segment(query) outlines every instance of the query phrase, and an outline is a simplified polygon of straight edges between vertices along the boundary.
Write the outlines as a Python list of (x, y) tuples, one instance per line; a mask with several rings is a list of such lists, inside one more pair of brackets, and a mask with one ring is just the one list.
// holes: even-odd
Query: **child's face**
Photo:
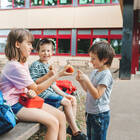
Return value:
[(105, 65), (104, 65), (106, 61), (106, 59), (104, 59), (100, 61), (97, 55), (98, 54), (93, 53), (89, 53), (91, 60), (91, 62), (94, 68), (100, 70), (102, 70), (103, 69)]
[(26, 40), (25, 40), (21, 43), (20, 44), (17, 40), (16, 45), (16, 47), (20, 49), (22, 56), (26, 57), (26, 58), (30, 55), (31, 51), (33, 48), (32, 47), (32, 43), (30, 41)]
[(52, 46), (52, 44), (45, 44), (41, 46), (40, 45), (40, 49), (38, 53), (39, 53), (40, 61), (44, 62), (48, 62), (48, 61), (51, 57), (53, 53)]

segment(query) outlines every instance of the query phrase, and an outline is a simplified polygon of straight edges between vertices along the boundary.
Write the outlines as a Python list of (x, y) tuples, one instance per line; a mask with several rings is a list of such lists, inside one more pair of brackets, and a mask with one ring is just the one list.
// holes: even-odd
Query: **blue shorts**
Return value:
[(14, 114), (17, 114), (23, 106), (24, 105), (19, 104), (21, 103), (17, 103), (12, 106), (11, 107)]
[(44, 99), (44, 102), (57, 108), (59, 108), (61, 106), (61, 102), (63, 98), (64, 97), (60, 95), (55, 93), (51, 93), (53, 94), (47, 94), (45, 97), (45, 94), (40, 94), (39, 96)]

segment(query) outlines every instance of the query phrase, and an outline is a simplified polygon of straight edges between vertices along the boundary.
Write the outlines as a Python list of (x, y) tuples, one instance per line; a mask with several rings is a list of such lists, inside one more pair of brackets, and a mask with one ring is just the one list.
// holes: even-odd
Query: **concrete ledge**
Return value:
[(13, 129), (6, 133), (0, 136), (0, 140), (26, 140), (32, 136), (34, 134), (40, 129), (40, 124), (38, 123), (33, 123), (23, 122), (19, 122)]

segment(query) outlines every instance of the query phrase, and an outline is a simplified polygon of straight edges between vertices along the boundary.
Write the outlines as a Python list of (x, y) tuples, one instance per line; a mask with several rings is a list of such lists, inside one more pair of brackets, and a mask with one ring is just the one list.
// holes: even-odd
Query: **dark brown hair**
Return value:
[(36, 46), (36, 49), (39, 53), (40, 47), (41, 46), (45, 44), (52, 44), (52, 51), (55, 45), (53, 41), (49, 39), (45, 38), (40, 40), (39, 40)]
[(103, 65), (106, 65), (111, 66), (113, 58), (115, 55), (115, 51), (114, 50), (108, 42), (109, 41), (100, 41), (95, 43), (89, 48), (88, 52), (91, 53), (93, 53), (97, 55), (100, 61), (106, 58), (108, 59), (106, 63)]
[(34, 39), (33, 40), (33, 36), (28, 30), (24, 29), (12, 29), (9, 33), (7, 39), (7, 41), (5, 49), (5, 54), (8, 59), (8, 60), (17, 59), (19, 61), (25, 62), (26, 60), (26, 58), (21, 55), (20, 49), (15, 46), (17, 40), (20, 44), (21, 43), (25, 40), (27, 39), (28, 41), (32, 43)]

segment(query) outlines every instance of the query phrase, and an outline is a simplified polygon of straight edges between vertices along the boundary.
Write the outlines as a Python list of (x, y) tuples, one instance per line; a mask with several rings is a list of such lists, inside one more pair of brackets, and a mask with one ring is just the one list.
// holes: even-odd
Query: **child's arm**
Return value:
[(48, 73), (43, 76), (39, 78), (34, 82), (37, 84), (39, 84), (48, 79), (52, 76), (53, 76), (55, 72), (53, 71), (55, 70), (50, 70)]
[(39, 94), (43, 92), (45, 90), (50, 87), (53, 82), (54, 82), (59, 78), (63, 76), (67, 76), (71, 75), (71, 73), (67, 73), (66, 71), (67, 67), (65, 67), (65, 68), (51, 77), (47, 80), (46, 80), (43, 82), (39, 84), (34, 83), (28, 86), (27, 88), (30, 89), (34, 90), (37, 94)]
[(83, 80), (80, 79), (80, 76), (79, 73), (80, 75), (79, 71), (79, 69), (77, 72), (76, 79), (80, 84), (85, 91), (87, 91), (87, 89), (86, 85), (85, 85)]
[(80, 82), (81, 80), (83, 84), (89, 92), (93, 97), (94, 99), (98, 99), (102, 96), (105, 91), (106, 87), (105, 85), (100, 85), (96, 88), (91, 82), (87, 75), (86, 76), (83, 72), (79, 71), (79, 76)]
[(56, 85), (51, 85), (51, 86), (57, 94), (62, 95), (60, 96), (65, 96), (66, 94)]

